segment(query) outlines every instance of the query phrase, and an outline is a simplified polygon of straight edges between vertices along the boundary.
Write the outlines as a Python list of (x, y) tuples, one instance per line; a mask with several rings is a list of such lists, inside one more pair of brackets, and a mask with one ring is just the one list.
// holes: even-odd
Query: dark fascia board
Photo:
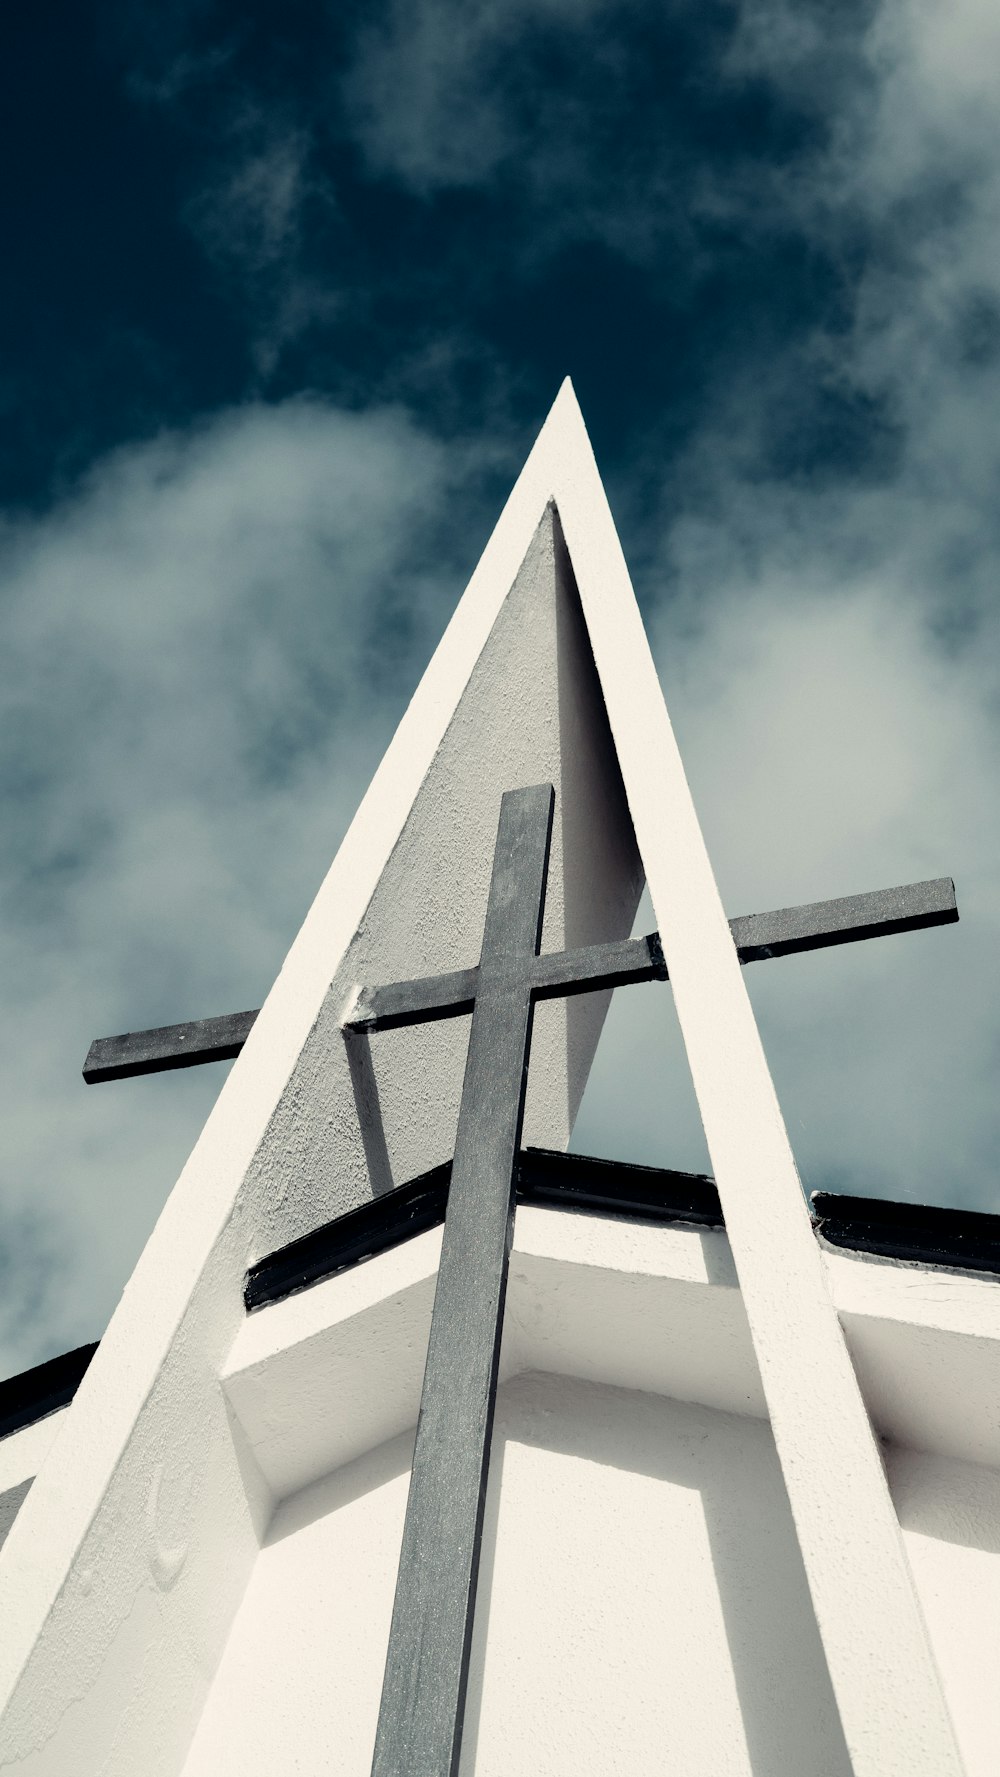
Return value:
[(92, 1343), (60, 1355), (16, 1376), (0, 1381), (0, 1439), (46, 1417), (71, 1401), (97, 1349), (97, 1343)]
[[(267, 1305), (394, 1247), (443, 1220), (451, 1166), (444, 1164), (264, 1258), (247, 1273), (245, 1300), (249, 1310)], [(529, 1148), (520, 1155), (517, 1190), (520, 1202), (654, 1221), (712, 1227), (723, 1225), (717, 1190), (709, 1177)], [(955, 1268), (1000, 1276), (1000, 1215), (817, 1192), (810, 1197), (815, 1228), (824, 1240), (837, 1247), (940, 1268)], [(98, 1346), (91, 1343), (0, 1383), (0, 1437), (14, 1433), (70, 1402)]]
[[(717, 1188), (710, 1177), (529, 1148), (519, 1156), (517, 1201), (660, 1222), (712, 1227), (724, 1226)], [(247, 1272), (245, 1296), (248, 1311), (267, 1305), (392, 1247), (443, 1221), (451, 1173), (448, 1162), (261, 1260)], [(830, 1243), (847, 1249), (944, 1268), (969, 1269), (1000, 1276), (1000, 1215), (816, 1192), (810, 1197), (814, 1227)]]
[(269, 1305), (396, 1246), (443, 1222), (451, 1171), (450, 1161), (330, 1222), (262, 1259), (247, 1271), (244, 1296), (247, 1311)]
[[(246, 1273), (245, 1302), (250, 1311), (278, 1301), (390, 1248), (443, 1221), (451, 1172), (450, 1161), (329, 1223), (259, 1261)], [(723, 1221), (714, 1181), (704, 1176), (593, 1159), (539, 1149), (527, 1149), (518, 1162), (517, 1197), (522, 1202), (718, 1227)]]
[(594, 1213), (611, 1213), (669, 1222), (676, 1221), (714, 1227), (723, 1226), (721, 1206), (714, 1181), (708, 1176), (588, 1157), (557, 1151), (529, 1148), (519, 1155), (517, 1185), (518, 1202), (580, 1209)]
[(1000, 1215), (814, 1191), (810, 1200), (814, 1226), (823, 1239), (836, 1247), (934, 1266), (1000, 1274)]

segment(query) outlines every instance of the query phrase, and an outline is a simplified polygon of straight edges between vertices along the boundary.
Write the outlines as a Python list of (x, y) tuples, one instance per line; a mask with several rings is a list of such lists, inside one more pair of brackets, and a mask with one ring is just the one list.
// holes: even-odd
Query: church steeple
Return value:
[[(670, 979), (727, 1231), (714, 1233), (714, 1279), (663, 1247), (661, 1225), (607, 1223), (604, 1232), (539, 1232), (511, 1329), (508, 1374), (540, 1368), (605, 1387), (640, 1389), (673, 1404), (655, 1437), (690, 1441), (696, 1411), (768, 1419), (780, 1475), (776, 1524), (798, 1613), (811, 1598), (815, 1697), (833, 1698), (819, 1769), (872, 1777), (961, 1777), (962, 1761), (869, 1416), (807, 1209), (740, 969), (748, 959), (955, 918), (950, 882), (729, 923), (720, 901), (621, 549), (574, 394), (564, 384), (481, 559), (263, 1008), (219, 1041), (239, 1056), (13, 1528), (0, 1565), (5, 1631), (0, 1648), (0, 1762), (39, 1774), (219, 1771), (220, 1737), (238, 1714), (239, 1672), (266, 1589), (264, 1557), (295, 1520), (292, 1491), (326, 1487), (330, 1514), (396, 1485), (409, 1461), (399, 1437), (412, 1427), (440, 1236), (431, 1228), (370, 1266), (245, 1317), (245, 1275), (269, 1254), (451, 1162), (465, 1220), (447, 1219), (443, 1268), (454, 1304), (493, 1288), (479, 1453), (488, 1448), (520, 1136), (524, 1042), (539, 997), (523, 1111), (527, 1146), (565, 1150), (606, 1011), (608, 992), (540, 1001), (534, 951), (580, 955), (591, 945), (623, 957), (645, 876), (660, 935), (643, 953), (650, 974)], [(462, 1016), (377, 1032), (380, 984), (479, 972), (463, 1012), (493, 980), (492, 936), (521, 895), (519, 1037), (506, 1043), (476, 1012), (471, 1049)], [(304, 1724), (303, 1768), (368, 1769), (387, 1634), (381, 1546), (371, 1571), (378, 1621), (340, 1587), (338, 1609), (365, 1622), (358, 1694), (337, 1693), (343, 1740), (318, 1758), (316, 1733)], [(374, 1765), (380, 1777), (430, 1777), (458, 1770), (462, 1702), (451, 1696), (448, 1749), (385, 1732)], [(670, 1295), (674, 1337), (695, 1339), (702, 1307), (663, 1281), (738, 1299), (736, 1321), (717, 1298), (703, 1324), (714, 1328), (699, 1383), (666, 1347), (660, 1297)], [(395, 1624), (389, 1677), (411, 1718), (437, 1681), (427, 1645)], [(451, 1499), (428, 1495), (402, 1556), (410, 1581), (449, 1533)], [(448, 1340), (453, 1374), (480, 1359), (478, 1316), (435, 1313), (433, 1339)], [(449, 1410), (446, 1365), (416, 1449), (466, 1434)], [(547, 1333), (544, 1274), (567, 1296), (569, 1333)], [(486, 1268), (470, 1263), (477, 1219), (494, 1215), (496, 1236)], [(644, 1353), (626, 1355), (615, 1326), (622, 1312)], [(391, 1356), (392, 1381), (373, 1372), (371, 1342)], [(494, 1144), (496, 1195), (476, 1195)], [(609, 1357), (602, 1372), (587, 1327), (604, 1329)], [(476, 1574), (483, 1498), (463, 1572)], [(481, 1769), (519, 1769), (492, 1743)], [(627, 961), (598, 973), (605, 990), (628, 977)], [(386, 1531), (375, 1507), (355, 1514), (376, 1537)], [(188, 1039), (157, 1032), (161, 1061)], [(524, 1411), (553, 1412), (548, 1382)], [(338, 1572), (363, 1585), (341, 1539)], [(488, 1649), (479, 1646), (479, 1699), (488, 1692)], [(467, 1735), (461, 1770), (479, 1769), (477, 1748)], [(747, 1731), (742, 1769), (762, 1771)], [(364, 1458), (355, 1493), (341, 1470)], [(326, 1621), (303, 1604), (311, 1635)], [(744, 1448), (730, 1426), (719, 1447)], [(462, 1625), (462, 1692), (470, 1654)]]

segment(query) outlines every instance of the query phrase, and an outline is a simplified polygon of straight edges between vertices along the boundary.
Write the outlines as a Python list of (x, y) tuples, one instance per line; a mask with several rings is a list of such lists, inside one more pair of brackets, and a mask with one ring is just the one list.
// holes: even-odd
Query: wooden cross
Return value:
[(362, 991), (345, 1026), (366, 1033), (473, 1011), (372, 1770), (373, 1777), (443, 1777), (458, 1770), (515, 1197), (515, 1165), (520, 1143), (535, 1000), (666, 976), (659, 944), (644, 939), (539, 958), (554, 798), (551, 784), (506, 793), (502, 800), (480, 961), (474, 980), (465, 972)]
[[(658, 935), (539, 956), (554, 801), (551, 784), (507, 792), (502, 800), (479, 966), (430, 978), (360, 989), (344, 1020), (345, 1031), (370, 1033), (471, 1013), (472, 1019), (372, 1770), (373, 1777), (454, 1777), (459, 1763), (515, 1196), (515, 1172), (524, 1108), (533, 1012), (535, 1001), (668, 977)], [(730, 927), (742, 962), (955, 921), (958, 916), (950, 878), (735, 920)], [(238, 1053), (257, 1014), (253, 1012), (94, 1041), (83, 1074), (91, 1082), (225, 1058)]]
[[(958, 920), (953, 879), (942, 877), (888, 889), (735, 918), (728, 923), (741, 964), (950, 923)], [(91, 1084), (233, 1059), (241, 1052), (260, 1009), (251, 1010), (93, 1039), (82, 1069), (85, 1082)], [(415, 983), (377, 990), (378, 1023), (365, 1028), (383, 1029), (472, 1012), (479, 969), (475, 967), (439, 976), (438, 998), (424, 1013), (406, 1011), (406, 993)], [(641, 946), (647, 946), (647, 959), (663, 957), (657, 932), (647, 937), (613, 946), (615, 952), (641, 962)], [(554, 972), (539, 986), (537, 997), (554, 997), (562, 991), (554, 957), (543, 961)], [(564, 987), (567, 993), (592, 990), (573, 986), (571, 981)], [(401, 996), (394, 1011), (393, 995)]]
[[(668, 977), (658, 935), (539, 957), (554, 796), (551, 784), (503, 795), (479, 969), (361, 990), (345, 1021), (345, 1029), (371, 1033), (472, 1011), (472, 1020), (418, 1422), (371, 1777), (455, 1777), (459, 1765), (515, 1197), (515, 1173), (525, 1103), (533, 1008), (537, 1000)], [(845, 940), (847, 925), (823, 920), (813, 916), (786, 922), (776, 915), (739, 922), (734, 935), (745, 960)], [(957, 918), (951, 881), (879, 897), (883, 931)]]

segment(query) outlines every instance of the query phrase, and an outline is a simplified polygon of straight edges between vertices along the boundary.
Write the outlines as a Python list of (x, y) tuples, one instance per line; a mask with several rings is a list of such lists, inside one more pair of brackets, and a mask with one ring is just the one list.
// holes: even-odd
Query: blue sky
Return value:
[[(994, 127), (1000, 21), (987, 0), (789, 6), (778, 0), (685, 7), (602, 0), (228, 7), (195, 1), (145, 10), (118, 5), (11, 16), (1, 74), (4, 185), (0, 312), (0, 985), (4, 997), (0, 1185), (0, 1356), (7, 1371), (99, 1333), (222, 1079), (219, 1069), (87, 1091), (78, 1072), (91, 1035), (260, 1002), (563, 376), (572, 374), (607, 483), (730, 913), (954, 873), (963, 917), (959, 928), (775, 964), (747, 975), (806, 1185), (1000, 1209), (997, 568), (1000, 557), (1000, 140)], [(578, 1148), (693, 1167), (705, 1163), (668, 1004), (645, 991), (618, 997), (576, 1137)]]

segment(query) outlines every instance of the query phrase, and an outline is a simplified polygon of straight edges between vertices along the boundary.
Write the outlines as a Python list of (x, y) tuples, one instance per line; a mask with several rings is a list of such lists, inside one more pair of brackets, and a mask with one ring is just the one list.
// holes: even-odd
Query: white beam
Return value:
[(553, 489), (580, 593), (655, 912), (813, 1602), (856, 1777), (960, 1777), (963, 1768), (877, 1447), (810, 1225), (800, 1182), (619, 541), (573, 391), (566, 382), (548, 424), (558, 435), (559, 485)]

